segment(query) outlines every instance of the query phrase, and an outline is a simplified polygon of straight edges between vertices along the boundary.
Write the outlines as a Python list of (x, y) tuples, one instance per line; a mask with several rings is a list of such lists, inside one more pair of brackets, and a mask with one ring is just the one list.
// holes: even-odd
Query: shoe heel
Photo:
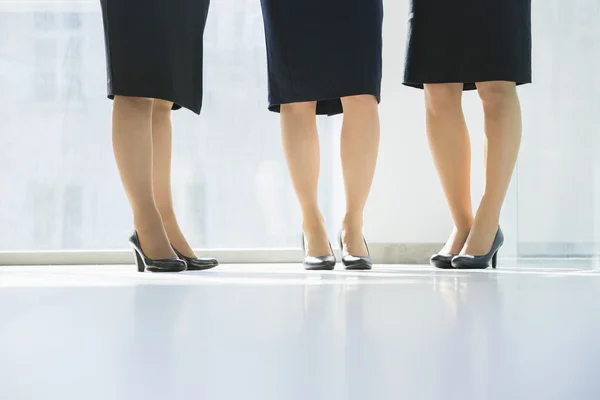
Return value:
[(492, 268), (495, 269), (496, 269), (497, 263), (498, 252), (496, 252), (493, 257), (492, 260)]
[(138, 270), (138, 272), (145, 272), (145, 265), (143, 260), (139, 254), (136, 250), (133, 250), (135, 256), (135, 260)]

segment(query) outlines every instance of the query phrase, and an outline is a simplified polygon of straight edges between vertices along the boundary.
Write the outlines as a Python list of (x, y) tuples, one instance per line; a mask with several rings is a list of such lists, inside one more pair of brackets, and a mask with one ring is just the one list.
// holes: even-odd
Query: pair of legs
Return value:
[(171, 169), (172, 131), (170, 115), (173, 103), (155, 99), (115, 96), (113, 108), (113, 148), (122, 182), (133, 211), (134, 224), (144, 251), (150, 259), (177, 258), (173, 246), (185, 256), (196, 257), (181, 231), (177, 222), (173, 206), (170, 181)]
[(425, 91), (427, 134), (431, 150), (449, 206), (455, 226), (454, 231), (440, 254), (484, 255), (490, 250), (498, 228), (501, 209), (507, 192), (517, 159), (522, 134), (521, 111), (515, 83), (500, 81), (477, 83), (477, 89), (482, 102), (485, 118), (485, 190), (477, 213), (473, 217), (470, 179), (471, 157), (470, 139), (462, 108), (463, 84), (425, 84)]
[[(341, 140), (341, 154), (346, 196), (346, 211), (342, 226), (342, 240), (348, 253), (357, 256), (367, 256), (368, 252), (363, 240), (363, 214), (375, 171), (378, 152), (380, 131), (377, 99), (369, 94), (341, 98), (344, 112)], [(320, 168), (320, 151), (316, 120), (316, 102), (298, 103), (281, 105), (281, 121), (282, 141), (292, 181), (301, 207), (303, 218), (303, 230), (306, 242), (306, 251), (309, 256), (323, 256), (331, 254), (323, 217), (318, 207), (318, 184)]]

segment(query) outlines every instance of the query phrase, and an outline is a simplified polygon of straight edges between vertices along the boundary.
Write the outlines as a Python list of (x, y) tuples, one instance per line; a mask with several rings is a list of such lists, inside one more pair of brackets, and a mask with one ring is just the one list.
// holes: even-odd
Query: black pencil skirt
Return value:
[(333, 115), (343, 113), (340, 97), (366, 94), (375, 96), (379, 103), (382, 72), (382, 31), (383, 11), (382, 0), (261, 0), (266, 34), (269, 87), (269, 110), (279, 113), (281, 104), (317, 101), (317, 114)]
[(463, 83), (465, 91), (475, 89), (475, 82), (498, 81), (508, 81), (520, 84), (531, 83), (532, 76), (531, 67), (532, 40), (531, 35), (531, 0), (412, 0), (409, 18), (409, 25), (404, 84), (412, 87), (423, 88), (423, 84), (440, 83)]
[(203, 38), (210, 0), (101, 0), (104, 24), (107, 62), (108, 88), (108, 95), (111, 100), (115, 96), (123, 96), (153, 98), (174, 102), (173, 110), (183, 107), (199, 114), (201, 110), (203, 90)]

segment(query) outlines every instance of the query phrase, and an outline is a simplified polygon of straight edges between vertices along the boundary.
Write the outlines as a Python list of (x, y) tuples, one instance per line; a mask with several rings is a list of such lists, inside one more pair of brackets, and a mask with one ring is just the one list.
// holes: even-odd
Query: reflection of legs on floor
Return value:
[(483, 105), (485, 116), (486, 156), (486, 180), (484, 194), (474, 220), (470, 235), (462, 251), (463, 254), (478, 255), (483, 255), (489, 252), (497, 232), (501, 210), (512, 177), (520, 146), (522, 129), (521, 116), (521, 111), (515, 83), (509, 82), (486, 82), (477, 84), (478, 89)]
[(437, 322), (439, 338), (432, 350), (434, 357), (430, 362), (435, 368), (431, 373), (436, 377), (435, 398), (444, 398), (451, 392), (452, 398), (473, 399), (503, 399), (512, 397), (499, 395), (505, 388), (511, 386), (502, 374), (506, 370), (502, 363), (503, 346), (502, 327), (502, 298), (498, 288), (498, 274), (457, 275), (453, 276), (438, 274), (435, 289), (436, 297), (443, 301), (439, 302), (440, 315), (447, 317)]
[(363, 214), (373, 179), (377, 162), (380, 134), (380, 128), (377, 99), (370, 95), (361, 95), (342, 98), (344, 113), (341, 138), (341, 155), (345, 186), (346, 204), (346, 212), (343, 223), (342, 232), (342, 240), (344, 244), (344, 249), (350, 254), (356, 256), (367, 256), (368, 252), (363, 239)]
[(375, 399), (385, 399), (385, 387), (381, 384), (386, 379), (378, 370), (382, 367), (378, 358), (377, 344), (369, 334), (366, 317), (364, 312), (365, 306), (365, 294), (372, 293), (374, 287), (380, 293), (380, 288), (367, 285), (346, 285), (342, 287), (342, 293), (339, 297), (343, 303), (343, 311), (338, 314), (343, 315), (344, 336), (344, 380), (346, 384), (346, 400)]
[(153, 152), (152, 135), (152, 119), (153, 103), (152, 99), (117, 96), (114, 101), (113, 110), (113, 145), (115, 157), (123, 185), (133, 211), (135, 229), (138, 233), (142, 247), (147, 256), (152, 259), (163, 259), (176, 257), (169, 243), (154, 197), (152, 175)]
[(439, 254), (458, 254), (462, 248), (468, 236), (473, 221), (470, 182), (471, 148), (469, 135), (462, 109), (462, 84), (426, 84), (425, 89), (427, 134), (431, 152), (448, 203), (455, 227), (449, 239)]
[(196, 257), (182, 232), (178, 224), (173, 206), (171, 180), (172, 136), (171, 111), (173, 103), (155, 99), (154, 103), (152, 117), (152, 137), (154, 153), (153, 162), (153, 177), (154, 197), (170, 242), (179, 252), (188, 257)]
[(131, 399), (177, 398), (177, 381), (181, 372), (178, 367), (178, 349), (181, 345), (177, 333), (179, 329), (181, 310), (185, 310), (186, 299), (189, 294), (189, 290), (182, 286), (138, 286), (135, 290), (135, 295), (132, 345), (132, 364), (131, 373), (133, 382), (127, 385), (132, 388)]
[[(299, 385), (292, 400), (317, 399), (339, 399), (346, 398), (342, 392), (344, 383), (343, 348), (345, 337), (343, 320), (344, 316), (342, 305), (339, 301), (342, 297), (340, 292), (341, 286), (334, 286), (317, 284), (309, 283), (303, 287), (303, 298), (302, 325), (296, 336), (297, 339), (293, 346), (297, 348), (298, 374), (287, 374), (293, 385)], [(301, 376), (301, 380), (296, 379)]]
[(285, 104), (281, 106), (281, 124), (282, 142), (291, 179), (302, 211), (303, 221), (303, 230), (305, 237), (307, 254), (311, 256), (325, 256), (331, 254), (323, 217), (318, 207), (318, 185), (320, 169), (320, 154), (319, 141), (316, 122), (316, 102), (307, 102), (303, 103)]

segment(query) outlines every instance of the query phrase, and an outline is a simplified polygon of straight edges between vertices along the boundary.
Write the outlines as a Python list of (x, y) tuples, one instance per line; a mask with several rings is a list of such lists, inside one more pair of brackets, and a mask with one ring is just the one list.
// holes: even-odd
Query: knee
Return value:
[(377, 110), (377, 106), (378, 106), (376, 97), (372, 95), (356, 95), (354, 96), (345, 97), (341, 99), (344, 111), (344, 113), (370, 113)]
[(311, 116), (315, 115), (316, 111), (316, 102), (297, 102), (299, 103), (282, 104), (280, 108), (282, 114), (288, 115), (296, 117), (307, 116)]
[(478, 92), (484, 107), (484, 112), (487, 114), (496, 114), (500, 113), (510, 105), (517, 99), (516, 84), (511, 82), (487, 82), (477, 84)]
[(114, 103), (114, 108), (126, 110), (130, 112), (149, 113), (152, 111), (153, 103), (153, 99), (147, 98), (136, 97), (120, 96), (115, 96)]
[(443, 115), (449, 112), (453, 112), (461, 109), (462, 91), (462, 87), (452, 84), (429, 84), (424, 86), (426, 111), (434, 115)]
[(168, 101), (156, 99), (153, 102), (153, 115), (157, 115), (163, 117), (169, 117), (171, 113), (173, 107), (173, 103)]

